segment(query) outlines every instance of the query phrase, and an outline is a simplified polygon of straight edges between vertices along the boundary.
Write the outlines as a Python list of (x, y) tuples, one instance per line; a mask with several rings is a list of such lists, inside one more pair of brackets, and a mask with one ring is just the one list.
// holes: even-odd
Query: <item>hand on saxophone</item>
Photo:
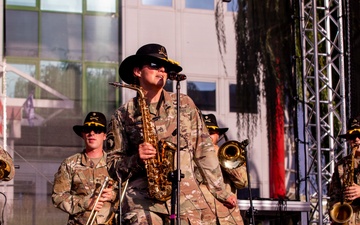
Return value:
[[(110, 202), (112, 201), (114, 196), (113, 195), (113, 190), (110, 186), (110, 188), (104, 188), (102, 193), (100, 197), (99, 198), (98, 202), (95, 207), (95, 211), (100, 211), (103, 206), (105, 202)], [(95, 203), (98, 196), (93, 196), (95, 197), (90, 198), (90, 203), (88, 209), (93, 209)]]
[(359, 185), (354, 183), (352, 186), (347, 187), (344, 193), (345, 194), (345, 198), (349, 200), (353, 200), (352, 201), (358, 198), (359, 196), (360, 198), (360, 187)]
[(138, 149), (139, 153), (139, 157), (142, 162), (143, 162), (148, 159), (152, 158), (156, 156), (156, 150), (152, 144), (145, 142), (140, 144)]
[(232, 195), (222, 204), (229, 209), (231, 209), (235, 207), (237, 203), (237, 199), (235, 195)]

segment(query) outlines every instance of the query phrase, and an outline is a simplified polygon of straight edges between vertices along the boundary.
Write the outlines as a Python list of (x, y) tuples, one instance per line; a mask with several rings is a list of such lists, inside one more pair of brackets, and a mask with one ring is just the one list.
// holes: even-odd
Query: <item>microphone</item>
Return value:
[(180, 74), (173, 71), (172, 71), (168, 73), (168, 79), (172, 80), (181, 81), (186, 80), (186, 78), (187, 78), (185, 74)]

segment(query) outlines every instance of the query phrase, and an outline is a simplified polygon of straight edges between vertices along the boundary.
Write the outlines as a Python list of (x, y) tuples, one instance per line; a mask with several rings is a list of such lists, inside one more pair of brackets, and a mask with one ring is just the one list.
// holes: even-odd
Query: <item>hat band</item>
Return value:
[(215, 130), (219, 128), (218, 126), (207, 126), (208, 129), (214, 129)]
[(84, 125), (92, 126), (91, 125), (106, 127), (102, 124), (97, 122), (85, 122)]
[(360, 132), (360, 129), (353, 129), (348, 132), (350, 134), (353, 134), (351, 133), (358, 131), (356, 132)]

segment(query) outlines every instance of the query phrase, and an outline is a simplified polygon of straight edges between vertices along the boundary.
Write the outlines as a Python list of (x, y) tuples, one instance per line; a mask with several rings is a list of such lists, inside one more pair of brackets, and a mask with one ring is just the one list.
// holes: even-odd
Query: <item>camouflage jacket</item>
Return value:
[[(202, 214), (199, 209), (208, 208), (199, 188), (199, 184), (195, 177), (194, 172), (195, 168), (199, 169), (208, 188), (215, 197), (222, 202), (230, 196), (230, 193), (226, 192), (218, 159), (216, 155), (215, 150), (199, 111), (193, 102), (187, 95), (180, 94), (180, 165), (181, 171), (184, 175), (180, 184), (181, 197), (180, 195), (181, 214), (194, 224), (201, 223), (200, 218)], [(107, 147), (110, 157), (113, 162), (113, 168), (116, 168), (123, 180), (127, 179), (130, 175), (130, 181), (124, 201), (125, 207), (129, 207), (124, 212), (137, 208), (147, 208), (152, 211), (168, 214), (170, 210), (162, 204), (154, 204), (154, 200), (148, 198), (147, 193), (147, 183), (146, 172), (143, 166), (138, 163), (138, 145), (144, 141), (142, 118), (141, 111), (136, 97), (118, 109), (112, 117), (108, 128), (107, 143)], [(164, 91), (164, 100), (157, 112), (156, 105), (150, 104), (149, 111), (153, 126), (151, 131), (157, 134), (158, 140), (162, 140), (177, 144), (177, 125), (176, 94)]]
[[(103, 156), (96, 166), (86, 155), (85, 150), (82, 152), (69, 157), (63, 161), (54, 177), (54, 182), (52, 195), (52, 199), (54, 206), (69, 214), (68, 225), (81, 224), (86, 224), (92, 209), (86, 210), (89, 206), (89, 199), (98, 193), (106, 177), (115, 180), (116, 176), (113, 174), (109, 175), (106, 162), (107, 154), (104, 152)], [(106, 202), (101, 210), (97, 215), (97, 220), (94, 224), (103, 224), (112, 216), (115, 210), (114, 207), (118, 201), (118, 199), (114, 198), (112, 203)], [(114, 190), (113, 196), (117, 196), (117, 190), (115, 189), (116, 185), (113, 184)]]
[[(201, 188), (206, 199), (212, 210), (215, 212), (218, 219), (218, 225), (244, 225), (243, 221), (238, 204), (233, 209), (229, 209), (223, 205), (223, 204), (216, 200), (214, 198), (210, 193), (207, 188), (203, 188), (203, 184)], [(225, 189), (232, 194), (237, 195), (237, 189), (239, 189), (247, 187), (248, 183), (246, 168), (246, 164), (244, 164), (239, 167), (233, 169), (225, 168), (221, 167), (223, 174), (225, 186)]]
[[(343, 181), (349, 179), (348, 177), (351, 165), (352, 155), (348, 155), (340, 160), (336, 163), (334, 173), (333, 173), (331, 182), (329, 186), (328, 196), (330, 197), (328, 204), (329, 212), (331, 211), (334, 204), (342, 201), (343, 195)], [(360, 198), (353, 200), (351, 204), (353, 211), (353, 215), (349, 224), (354, 225), (360, 224)], [(353, 180), (355, 184), (360, 184), (360, 166), (359, 168), (360, 159), (358, 156), (354, 161), (354, 176)], [(336, 222), (331, 224), (337, 224)]]

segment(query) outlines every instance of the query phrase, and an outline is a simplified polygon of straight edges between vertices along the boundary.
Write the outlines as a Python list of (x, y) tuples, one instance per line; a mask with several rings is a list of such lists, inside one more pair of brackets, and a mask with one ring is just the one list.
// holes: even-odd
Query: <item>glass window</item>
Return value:
[(89, 61), (104, 62), (118, 62), (118, 48), (118, 41), (119, 43), (118, 34), (118, 20), (113, 18), (109, 16), (86, 16), (85, 19), (84, 38), (85, 36), (85, 59)]
[(168, 79), (166, 82), (166, 85), (164, 87), (165, 90), (171, 92), (173, 92), (173, 81), (172, 81)]
[(82, 11), (82, 0), (42, 0), (41, 3), (41, 10), (57, 11), (66, 12), (72, 12), (81, 13)]
[(11, 5), (26, 6), (35, 7), (36, 5), (36, 0), (6, 0), (6, 5)]
[(116, 77), (116, 68), (88, 67), (86, 70), (86, 100), (86, 108), (85, 106), (87, 112), (92, 111), (99, 111), (107, 115), (111, 115), (115, 109), (116, 89), (108, 83), (115, 81)]
[[(81, 84), (80, 84), (82, 72), (81, 63), (74, 63), (54, 61), (41, 61), (40, 66), (40, 81), (52, 88), (61, 94), (64, 95), (70, 99), (74, 100), (78, 100), (81, 95)], [(55, 96), (51, 93), (41, 89), (41, 99), (59, 99), (59, 97)]]
[(114, 13), (116, 12), (116, 1), (114, 0), (100, 0), (102, 1), (96, 0), (87, 0), (87, 11), (107, 12)]
[(172, 0), (142, 0), (143, 5), (147, 5), (162, 6), (172, 6)]
[(238, 10), (238, 0), (232, 0), (231, 2), (227, 3), (227, 11), (232, 12), (237, 12)]
[(82, 60), (82, 36), (81, 15), (75, 14), (51, 13), (42, 13), (41, 21), (41, 45), (41, 57), (50, 59), (63, 60)]
[[(8, 71), (6, 74), (6, 86), (7, 88), (6, 93), (8, 97), (13, 98), (27, 98), (32, 91), (34, 90), (35, 86), (35, 85), (30, 82), (26, 79), (13, 71)], [(35, 65), (27, 64), (8, 64), (14, 67), (18, 70), (31, 76), (31, 77), (35, 77), (36, 70), (36, 66)]]
[(193, 100), (199, 109), (204, 110), (212, 111), (216, 111), (216, 83), (214, 82), (210, 82), (188, 81), (187, 84), (187, 93)]
[(214, 0), (186, 0), (186, 4), (185, 7), (188, 8), (205, 9), (210, 10), (214, 10)]
[(6, 10), (6, 27), (5, 54), (9, 56), (32, 57), (38, 57), (38, 12), (28, 11)]
[[(257, 105), (258, 87), (257, 87), (253, 85), (246, 85), (248, 88), (244, 88), (244, 85), (240, 85), (240, 87), (238, 90), (236, 84), (230, 84), (229, 89), (230, 112), (247, 113), (257, 113)], [(249, 86), (253, 87), (249, 89)]]

